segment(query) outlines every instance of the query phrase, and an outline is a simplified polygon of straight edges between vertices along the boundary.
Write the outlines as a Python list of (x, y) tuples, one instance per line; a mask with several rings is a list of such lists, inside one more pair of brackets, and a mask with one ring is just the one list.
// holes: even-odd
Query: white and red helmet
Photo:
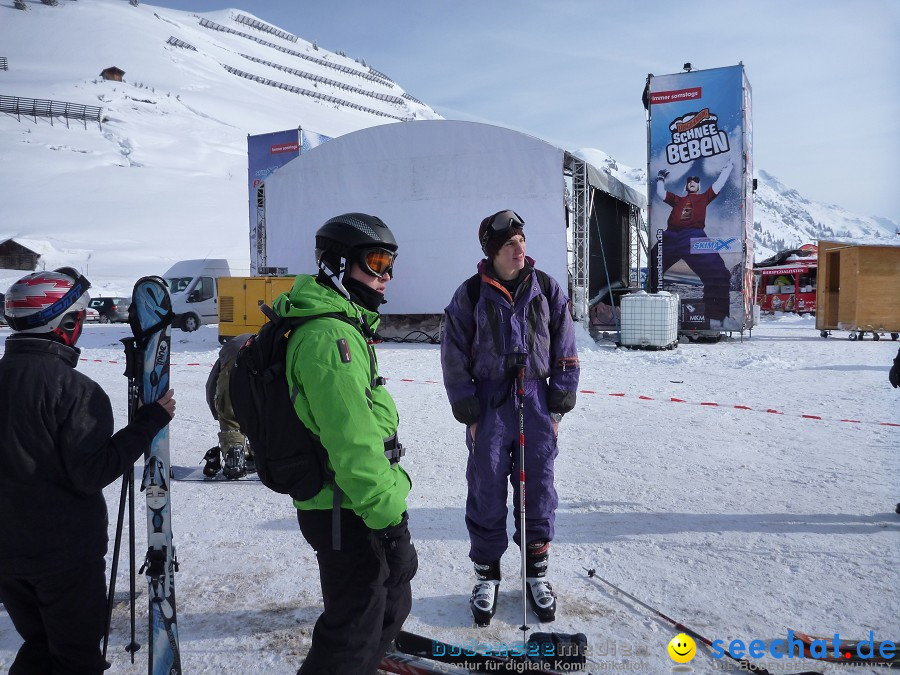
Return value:
[(72, 268), (66, 267), (52, 272), (39, 272), (27, 275), (13, 284), (6, 293), (4, 303), (4, 315), (11, 329), (19, 333), (31, 334), (53, 332), (58, 334), (66, 344), (73, 344), (77, 340), (90, 298), (88, 291), (91, 282)]

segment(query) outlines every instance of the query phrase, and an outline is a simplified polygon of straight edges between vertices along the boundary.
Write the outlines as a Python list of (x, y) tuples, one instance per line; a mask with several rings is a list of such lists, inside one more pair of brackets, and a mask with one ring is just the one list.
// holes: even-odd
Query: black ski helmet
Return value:
[(324, 266), (335, 275), (340, 275), (347, 267), (347, 261), (353, 262), (360, 249), (379, 247), (395, 253), (399, 248), (392, 233), (386, 224), (376, 216), (354, 212), (333, 217), (324, 223), (318, 230), (315, 237), (316, 251), (316, 261), (320, 268)]

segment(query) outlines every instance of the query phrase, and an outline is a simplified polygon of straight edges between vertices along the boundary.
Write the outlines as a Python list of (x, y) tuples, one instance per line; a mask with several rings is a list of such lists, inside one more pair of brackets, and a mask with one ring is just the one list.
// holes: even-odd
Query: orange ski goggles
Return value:
[(397, 255), (396, 253), (383, 248), (372, 248), (361, 251), (360, 261), (365, 271), (378, 278), (382, 278), (389, 273), (393, 279), (393, 265)]

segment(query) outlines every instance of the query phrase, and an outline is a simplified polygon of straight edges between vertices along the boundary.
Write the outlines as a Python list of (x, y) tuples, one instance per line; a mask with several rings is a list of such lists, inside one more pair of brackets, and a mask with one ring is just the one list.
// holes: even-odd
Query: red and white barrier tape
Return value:
[[(895, 427), (900, 428), (900, 423), (888, 422), (879, 422), (864, 420), (835, 418), (819, 415), (788, 413), (772, 408), (754, 408), (746, 405), (730, 404), (703, 401), (699, 402), (694, 402), (674, 397), (664, 398), (658, 398), (642, 395), (634, 397), (639, 400), (677, 403), (707, 407), (741, 410), (778, 415), (797, 416), (804, 419), (823, 421), (832, 421), (855, 424), (873, 424), (878, 426)], [(418, 380), (407, 378), (385, 378), (389, 381), (394, 380), (406, 383), (442, 384), (437, 380)], [(110, 360), (80, 358), (81, 361), (116, 364), (121, 363), (120, 361)], [(189, 363), (181, 364), (171, 363), (170, 366), (201, 366), (212, 367), (214, 364)], [(630, 398), (627, 393), (606, 393), (607, 396), (619, 398)], [(593, 395), (604, 395), (594, 390), (583, 389), (578, 393)]]
[[(900, 428), (900, 423), (888, 422), (877, 422), (864, 420), (831, 418), (819, 415), (787, 413), (773, 408), (754, 408), (746, 405), (726, 404), (705, 401), (701, 402), (693, 402), (675, 397), (665, 398), (656, 398), (643, 395), (639, 395), (634, 398), (645, 401), (656, 401), (697, 405), (705, 407), (712, 407), (750, 411), (777, 415), (798, 416), (803, 419), (826, 421), (833, 421), (857, 424), (872, 424), (880, 426), (895, 427)], [(420, 381), (401, 377), (398, 381), (411, 383), (420, 382), (431, 384), (440, 384), (440, 382), (429, 380)], [(606, 393), (607, 397), (628, 398), (628, 393)], [(594, 390), (582, 389), (579, 394), (604, 395)]]
[[(881, 426), (896, 427), (900, 428), (900, 423), (886, 422), (878, 422), (865, 420), (834, 418), (819, 415), (788, 413), (772, 408), (754, 408), (749, 406), (736, 404), (722, 404), (715, 402), (693, 402), (674, 397), (657, 399), (650, 396), (638, 395), (637, 400), (659, 401), (728, 409), (743, 410), (778, 415), (796, 416), (805, 419), (824, 421), (833, 421), (858, 424), (872, 424)], [(607, 393), (608, 396), (624, 398), (629, 395), (623, 393)], [(580, 390), (579, 393), (592, 394), (599, 394), (591, 390)]]

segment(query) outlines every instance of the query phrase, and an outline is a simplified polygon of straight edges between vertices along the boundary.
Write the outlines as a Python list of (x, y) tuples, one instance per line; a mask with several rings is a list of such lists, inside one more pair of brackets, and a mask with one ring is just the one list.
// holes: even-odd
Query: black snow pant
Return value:
[(411, 609), (412, 601), (411, 586), (408, 581), (392, 587), (386, 585), (390, 570), (381, 542), (354, 511), (341, 508), (341, 551), (332, 550), (332, 510), (298, 510), (298, 520), (302, 534), (317, 554), (324, 609), (314, 627), (311, 649), (297, 675), (372, 675), (376, 672), (383, 656), (400, 630)]
[(100, 560), (62, 572), (37, 578), (20, 578), (0, 577), (0, 598), (15, 628), (24, 641), (9, 670), (9, 675), (98, 675), (104, 671), (105, 664), (102, 658), (100, 643), (105, 632), (106, 594), (105, 559)]

